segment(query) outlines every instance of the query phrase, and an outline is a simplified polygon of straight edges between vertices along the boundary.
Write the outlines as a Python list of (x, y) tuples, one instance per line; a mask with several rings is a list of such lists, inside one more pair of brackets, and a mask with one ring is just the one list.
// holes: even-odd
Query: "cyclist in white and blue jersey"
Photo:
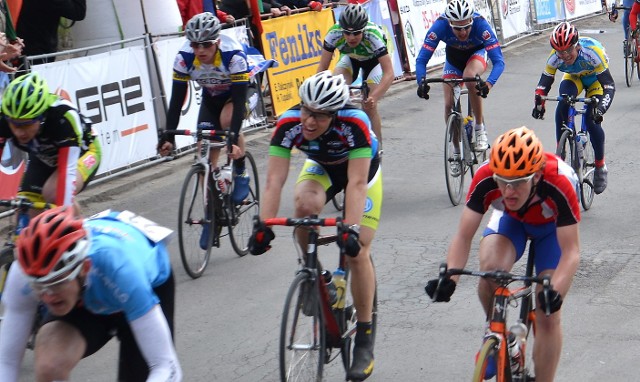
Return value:
[(46, 305), (47, 311), (37, 335), (35, 345), (35, 374), (38, 381), (68, 381), (73, 368), (84, 358), (96, 352), (116, 335), (120, 341), (118, 381), (181, 381), (182, 373), (173, 343), (173, 324), (175, 285), (167, 245), (170, 230), (127, 211), (117, 212), (106, 211), (86, 220), (74, 215), (72, 207), (58, 207), (46, 211), (31, 220), (27, 228), (23, 229), (17, 241), (18, 263), (10, 268), (3, 296), (5, 311), (0, 338), (0, 374), (3, 382), (18, 382), (21, 363), (40, 301)]
[[(605, 49), (599, 41), (588, 37), (580, 37), (577, 28), (568, 22), (562, 22), (554, 28), (550, 38), (550, 43), (553, 48), (547, 60), (546, 65), (535, 91), (535, 105), (531, 115), (537, 119), (542, 119), (545, 112), (545, 102), (537, 96), (546, 96), (549, 92), (555, 78), (556, 70), (565, 73), (559, 87), (559, 94), (577, 96), (584, 90), (586, 97), (594, 96), (599, 99), (597, 105), (588, 104), (585, 116), (587, 127), (595, 154), (594, 193), (599, 194), (606, 190), (608, 172), (605, 161), (605, 133), (601, 124), (604, 115), (611, 105), (615, 94), (615, 82), (609, 70), (608, 58)], [(560, 140), (562, 125), (567, 120), (569, 105), (561, 102), (557, 105), (555, 118), (556, 126), (556, 139)]]
[[(418, 96), (422, 98), (428, 93), (422, 81), (426, 74), (427, 64), (441, 41), (446, 44), (446, 58), (443, 70), (443, 78), (453, 78), (472, 77), (483, 74), (487, 67), (487, 58), (491, 60), (493, 66), (489, 75), (483, 86), (476, 85), (477, 91), (468, 92), (475, 119), (476, 145), (476, 150), (483, 151), (488, 148), (488, 141), (483, 116), (482, 98), (486, 98), (490, 90), (498, 80), (504, 69), (505, 65), (503, 56), (499, 42), (489, 23), (479, 14), (474, 12), (474, 5), (472, 0), (451, 0), (447, 5), (444, 12), (433, 24), (426, 34), (423, 45), (416, 59), (416, 79), (418, 83)], [(453, 105), (453, 96), (448, 84), (443, 84), (444, 92), (445, 122)]]

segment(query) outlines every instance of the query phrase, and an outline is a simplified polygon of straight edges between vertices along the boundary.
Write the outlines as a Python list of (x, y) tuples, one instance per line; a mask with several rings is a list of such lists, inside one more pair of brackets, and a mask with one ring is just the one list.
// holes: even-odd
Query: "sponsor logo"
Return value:
[(434, 32), (430, 32), (432, 33), (429, 33), (427, 37), (429, 38), (427, 39), (433, 40), (437, 40), (437, 38), (438, 38), (436, 33)]
[(482, 34), (482, 38), (485, 40), (489, 40), (491, 37), (491, 35), (489, 31), (488, 30), (484, 30)]
[(324, 174), (324, 170), (319, 166), (311, 166), (306, 169), (306, 170), (309, 174), (310, 173), (318, 175), (322, 175)]
[(371, 211), (373, 208), (373, 204), (372, 200), (368, 197), (366, 199), (364, 210), (365, 213)]
[(88, 155), (87, 157), (83, 159), (83, 164), (85, 168), (90, 169), (94, 167), (97, 162), (97, 161), (94, 155)]

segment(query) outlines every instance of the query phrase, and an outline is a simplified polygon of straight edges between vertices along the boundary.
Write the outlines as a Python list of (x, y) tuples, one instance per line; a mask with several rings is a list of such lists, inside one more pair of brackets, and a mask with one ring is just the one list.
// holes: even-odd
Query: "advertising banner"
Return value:
[[(424, 39), (428, 30), (445, 8), (446, 0), (398, 0), (398, 5), (407, 54), (411, 72), (415, 71), (416, 58), (423, 44)], [(444, 63), (445, 59), (445, 44), (441, 42), (429, 62), (428, 67), (432, 67)]]
[(299, 103), (298, 88), (306, 78), (316, 73), (322, 51), (323, 40), (329, 28), (335, 23), (333, 13), (331, 9), (326, 8), (320, 12), (306, 12), (265, 20), (262, 23), (264, 31), (262, 38), (263, 53), (266, 59), (272, 59), (278, 61), (279, 67), (268, 69), (270, 92), (275, 115), (279, 115), (291, 107)]
[(564, 0), (565, 13), (567, 19), (572, 19), (583, 16), (589, 14), (599, 12), (602, 10), (602, 4), (600, 0)]
[(122, 49), (100, 54), (40, 65), (33, 66), (33, 70), (45, 76), (52, 91), (57, 90), (68, 97), (84, 115), (92, 120), (94, 132), (102, 147), (102, 160), (98, 172), (100, 174), (124, 167), (136, 162), (156, 156), (157, 131), (152, 99), (153, 97), (148, 76), (148, 65), (144, 49), (142, 46)]
[(530, 5), (529, 0), (500, 0), (500, 4), (499, 11), (501, 19), (502, 29), (502, 38), (508, 38), (520, 34), (532, 29), (530, 25), (529, 9)]
[(565, 19), (564, 4), (564, 0), (534, 0), (534, 4), (535, 8), (537, 24), (541, 24), (563, 20)]

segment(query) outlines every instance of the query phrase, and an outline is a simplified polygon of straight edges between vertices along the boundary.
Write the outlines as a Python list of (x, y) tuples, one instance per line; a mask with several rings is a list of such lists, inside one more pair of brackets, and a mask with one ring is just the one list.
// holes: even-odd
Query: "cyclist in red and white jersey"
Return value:
[[(544, 298), (540, 286), (537, 291), (536, 338), (533, 351), (536, 381), (553, 381), (560, 357), (562, 344), (561, 318), (560, 311), (563, 299), (568, 293), (580, 260), (579, 231), (580, 211), (578, 197), (578, 179), (572, 168), (553, 154), (544, 152), (541, 142), (526, 126), (505, 132), (493, 144), (489, 161), (480, 167), (473, 178), (457, 231), (450, 244), (447, 256), (448, 268), (464, 268), (468, 260), (473, 239), (485, 213), (493, 206), (492, 212), (479, 247), (479, 258), (480, 270), (487, 271), (499, 270), (510, 271), (514, 265), (523, 255), (528, 239), (535, 250), (535, 265), (537, 276), (550, 275), (552, 287), (548, 301)], [(486, 314), (490, 313), (491, 300), (497, 286), (491, 281), (481, 278), (478, 289), (479, 296)], [(448, 302), (454, 292), (459, 275), (443, 282), (438, 290), (437, 301)], [(428, 281), (426, 293), (433, 298), (439, 279)], [(488, 379), (495, 374), (495, 361), (484, 376)], [(547, 302), (552, 315), (546, 317)]]

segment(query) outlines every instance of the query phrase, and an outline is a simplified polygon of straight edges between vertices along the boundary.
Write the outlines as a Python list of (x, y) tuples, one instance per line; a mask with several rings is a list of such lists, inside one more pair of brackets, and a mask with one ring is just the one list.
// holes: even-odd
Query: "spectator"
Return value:
[(235, 21), (235, 17), (218, 9), (215, 0), (177, 0), (178, 5), (183, 23), (183, 29), (188, 21), (197, 14), (207, 11), (215, 14), (220, 21), (229, 24), (233, 24)]
[(314, 11), (321, 11), (323, 7), (323, 1), (318, 1), (298, 0), (282, 0), (283, 5), (287, 7), (292, 9), (309, 8)]
[[(14, 26), (10, 12), (7, 5), (6, 0), (0, 0), (0, 31), (1, 35), (0, 40), (0, 72), (11, 73), (17, 70), (13, 67), (5, 62), (16, 58), (21, 55), (24, 44), (22, 39), (18, 38)], [(0, 82), (4, 82), (5, 79), (8, 80), (8, 76), (4, 75), (0, 77)]]
[[(17, 24), (17, 34), (23, 37), (25, 46), (23, 53), (29, 56), (53, 53), (57, 52), (58, 40), (58, 29), (60, 18), (63, 17), (75, 21), (79, 21), (84, 19), (86, 15), (86, 0), (49, 0), (45, 1), (37, 0), (23, 0), (22, 6)], [(52, 58), (33, 60), (32, 64), (39, 64), (53, 61)]]

